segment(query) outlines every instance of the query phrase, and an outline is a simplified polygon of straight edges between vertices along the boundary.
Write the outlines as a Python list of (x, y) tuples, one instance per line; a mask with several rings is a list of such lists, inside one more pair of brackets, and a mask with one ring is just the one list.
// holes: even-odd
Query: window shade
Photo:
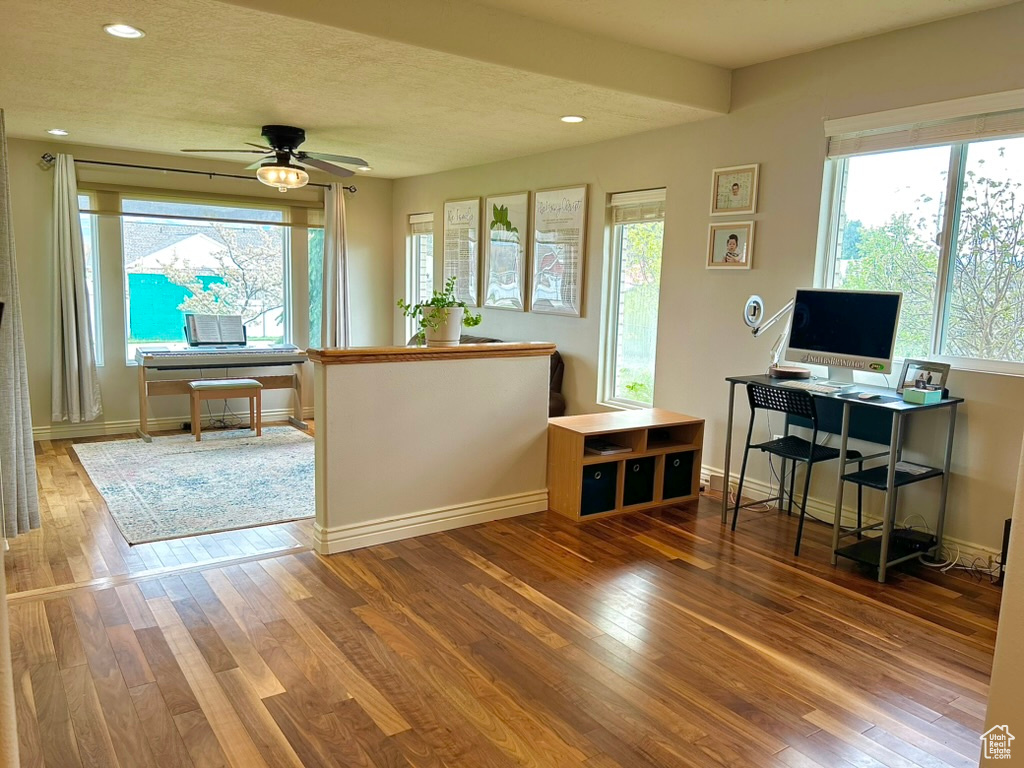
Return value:
[(411, 234), (431, 234), (433, 231), (433, 213), (422, 213), (420, 214), (413, 214), (409, 216), (409, 225)]
[[(941, 145), (987, 138), (1018, 136), (1024, 135), (1024, 110), (1016, 110), (983, 114), (969, 117), (930, 120), (896, 126), (828, 135), (828, 157), (837, 157), (875, 153), (900, 149)], [(826, 123), (826, 134), (829, 129)]]
[(618, 224), (657, 220), (663, 220), (665, 216), (665, 205), (666, 189), (656, 189), (612, 194), (610, 202), (613, 213), (613, 223)]

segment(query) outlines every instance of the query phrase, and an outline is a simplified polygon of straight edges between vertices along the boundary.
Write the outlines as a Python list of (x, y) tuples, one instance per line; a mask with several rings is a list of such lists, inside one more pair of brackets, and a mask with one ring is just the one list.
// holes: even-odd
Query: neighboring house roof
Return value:
[(224, 254), (226, 250), (224, 244), (200, 232), (187, 237), (139, 258), (125, 269), (130, 273), (162, 273), (167, 266), (173, 265), (200, 274), (215, 274), (220, 268), (220, 262), (217, 258), (218, 254)]
[(209, 227), (199, 226), (190, 226), (183, 223), (169, 224), (156, 223), (151, 220), (133, 220), (125, 218), (124, 223), (123, 247), (125, 267), (130, 267), (143, 257), (186, 239), (193, 235), (209, 231)]
[[(123, 247), (125, 268), (129, 272), (141, 272), (150, 270), (135, 267), (139, 261), (199, 234), (217, 241), (217, 233), (215, 229), (202, 224), (192, 225), (183, 220), (172, 223), (164, 223), (160, 220), (148, 219), (132, 219), (125, 216), (124, 221)], [(241, 227), (232, 230), (239, 246), (250, 245), (258, 248), (263, 242), (263, 237), (258, 229)]]

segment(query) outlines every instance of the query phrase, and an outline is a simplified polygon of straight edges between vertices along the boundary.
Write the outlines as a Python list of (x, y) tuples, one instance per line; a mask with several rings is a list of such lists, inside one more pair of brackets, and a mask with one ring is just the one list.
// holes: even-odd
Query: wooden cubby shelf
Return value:
[[(549, 420), (547, 481), (550, 509), (577, 520), (585, 520), (698, 499), (704, 426), (704, 419), (655, 408), (554, 418)], [(596, 440), (608, 441), (628, 450), (600, 455), (585, 452), (586, 445)]]

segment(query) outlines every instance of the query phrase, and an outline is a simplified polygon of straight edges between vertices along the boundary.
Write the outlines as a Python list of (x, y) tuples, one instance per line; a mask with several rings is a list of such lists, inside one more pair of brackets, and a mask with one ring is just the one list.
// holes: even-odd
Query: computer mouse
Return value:
[(881, 396), (877, 393), (869, 392), (862, 392), (857, 395), (857, 399), (864, 400), (872, 400), (877, 399)]

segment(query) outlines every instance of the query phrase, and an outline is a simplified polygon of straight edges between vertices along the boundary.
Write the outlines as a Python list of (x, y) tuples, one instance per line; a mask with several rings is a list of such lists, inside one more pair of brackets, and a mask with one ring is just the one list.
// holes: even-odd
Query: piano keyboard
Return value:
[(224, 367), (252, 367), (290, 365), (305, 362), (307, 358), (305, 352), (294, 346), (262, 348), (239, 347), (230, 349), (218, 348), (160, 349), (138, 348), (134, 357), (138, 364), (146, 368), (161, 369), (211, 368)]

